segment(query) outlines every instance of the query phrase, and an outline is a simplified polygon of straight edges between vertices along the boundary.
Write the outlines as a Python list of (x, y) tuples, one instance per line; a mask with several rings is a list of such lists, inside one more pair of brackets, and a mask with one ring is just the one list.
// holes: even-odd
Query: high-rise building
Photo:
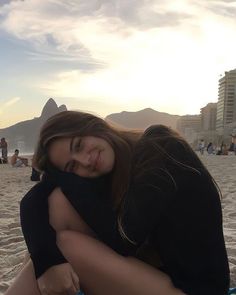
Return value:
[(183, 134), (184, 133), (186, 128), (190, 128), (197, 132), (199, 132), (201, 129), (201, 116), (199, 115), (183, 115), (185, 116), (181, 116), (177, 122), (177, 130), (181, 133)]
[(177, 122), (177, 129), (185, 138), (189, 143), (193, 144), (197, 139), (197, 135), (198, 133), (201, 129), (201, 116), (199, 115), (184, 115), (186, 116), (181, 116)]
[(201, 108), (201, 130), (204, 131), (214, 131), (216, 128), (216, 117), (217, 107), (217, 103), (208, 103), (205, 107)]
[(217, 111), (216, 120), (216, 130), (223, 133), (225, 128), (227, 128), (227, 125), (232, 123), (236, 121), (236, 69), (224, 73), (226, 75), (219, 80), (218, 95)]

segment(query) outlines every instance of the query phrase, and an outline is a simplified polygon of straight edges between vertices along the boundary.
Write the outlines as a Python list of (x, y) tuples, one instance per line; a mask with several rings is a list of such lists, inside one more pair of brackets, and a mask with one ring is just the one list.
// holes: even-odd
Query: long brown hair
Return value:
[[(132, 172), (133, 178), (139, 181), (142, 177), (145, 174), (152, 169), (168, 169), (169, 166), (177, 166), (191, 171), (195, 173), (199, 174), (203, 171), (208, 172), (204, 165), (185, 139), (180, 136), (176, 131), (164, 125), (153, 125), (145, 130), (145, 131), (135, 148), (133, 156)], [(174, 180), (171, 176), (172, 181)]]
[(119, 130), (112, 127), (104, 120), (91, 114), (75, 111), (65, 111), (57, 114), (48, 119), (42, 127), (40, 133), (39, 138), (34, 157), (34, 162), (33, 164), (39, 171), (50, 172), (53, 167), (48, 156), (48, 148), (53, 141), (60, 138), (72, 138), (78, 136), (84, 136), (88, 135), (102, 138), (108, 142), (112, 147), (115, 154), (115, 164), (112, 173), (112, 196), (114, 200), (114, 205), (118, 205), (128, 186), (130, 177), (131, 161), (134, 146), (141, 134), (141, 132), (133, 132), (126, 130)]
[[(220, 198), (221, 194), (219, 188), (215, 181), (197, 155), (190, 146), (185, 139), (183, 139), (175, 130), (163, 125), (153, 125), (146, 130), (143, 135), (137, 143), (134, 150), (132, 161), (131, 178), (130, 180), (133, 186), (139, 185), (141, 184), (148, 185), (149, 175), (151, 179), (155, 172), (157, 179), (162, 175), (161, 181), (168, 183), (169, 188), (175, 193), (178, 189), (176, 181), (175, 182), (176, 175), (181, 175), (182, 170), (186, 170), (194, 174), (203, 175), (209, 179), (213, 184), (218, 192)], [(126, 199), (125, 197), (120, 204), (120, 208), (118, 218), (118, 228), (122, 236), (126, 239), (135, 244), (126, 234), (122, 222), (125, 212), (127, 202), (128, 204), (127, 198), (129, 198), (129, 193)], [(156, 185), (155, 188), (159, 189)]]

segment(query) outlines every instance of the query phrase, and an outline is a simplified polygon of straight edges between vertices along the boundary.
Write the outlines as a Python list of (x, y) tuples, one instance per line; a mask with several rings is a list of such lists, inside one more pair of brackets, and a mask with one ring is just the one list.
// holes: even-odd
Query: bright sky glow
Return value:
[(164, 0), (51, 0), (46, 1), (38, 0), (0, 0), (0, 56), (1, 60), (0, 79), (1, 83), (0, 106), (0, 129), (9, 126), (17, 122), (39, 116), (42, 108), (50, 96), (59, 104), (66, 104), (69, 109), (78, 109), (94, 112), (102, 116), (125, 110), (136, 111), (148, 107), (173, 114), (198, 114), (207, 103), (217, 101), (218, 81), (221, 74), (236, 67), (236, 1), (228, 0)]

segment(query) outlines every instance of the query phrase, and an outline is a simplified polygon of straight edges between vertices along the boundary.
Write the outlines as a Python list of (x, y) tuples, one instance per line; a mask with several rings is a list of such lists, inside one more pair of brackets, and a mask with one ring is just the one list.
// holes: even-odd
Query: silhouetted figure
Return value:
[(204, 154), (205, 144), (204, 140), (202, 138), (199, 144), (199, 150), (202, 156)]
[(228, 155), (228, 149), (226, 144), (223, 144), (221, 148), (222, 150), (222, 155)]
[(30, 179), (32, 180), (30, 181), (40, 181), (40, 175), (41, 173), (32, 167), (32, 171)]
[(35, 163), (35, 155), (33, 155), (32, 162), (32, 167), (31, 178), (30, 176), (31, 181), (40, 181), (40, 177), (41, 173), (36, 169), (35, 168), (34, 161)]
[(2, 139), (1, 137), (0, 147), (2, 151), (2, 163), (8, 163), (8, 156), (7, 158), (8, 152), (8, 145), (4, 137)]
[(212, 142), (210, 142), (207, 147), (207, 150), (208, 154), (213, 154), (214, 152), (214, 148)]

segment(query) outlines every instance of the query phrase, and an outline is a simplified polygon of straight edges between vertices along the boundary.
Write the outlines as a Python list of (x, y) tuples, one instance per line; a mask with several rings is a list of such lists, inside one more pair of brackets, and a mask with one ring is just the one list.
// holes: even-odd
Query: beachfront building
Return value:
[(186, 115), (180, 117), (177, 122), (177, 129), (188, 142), (193, 146), (195, 145), (198, 140), (198, 136), (199, 132), (201, 129), (201, 115)]
[(217, 105), (217, 103), (208, 103), (205, 107), (201, 108), (201, 130), (199, 134), (199, 137), (204, 138), (205, 141), (208, 142), (212, 142), (217, 145), (216, 121)]
[(216, 117), (217, 107), (217, 103), (208, 103), (205, 107), (201, 108), (201, 130), (204, 131), (215, 131), (216, 129)]
[(219, 80), (218, 95), (217, 109), (216, 122), (216, 128), (217, 132), (222, 138), (227, 140), (227, 137), (229, 137), (231, 131), (231, 127), (230, 126), (234, 125), (234, 122), (236, 122), (236, 69), (224, 73), (226, 74)]

